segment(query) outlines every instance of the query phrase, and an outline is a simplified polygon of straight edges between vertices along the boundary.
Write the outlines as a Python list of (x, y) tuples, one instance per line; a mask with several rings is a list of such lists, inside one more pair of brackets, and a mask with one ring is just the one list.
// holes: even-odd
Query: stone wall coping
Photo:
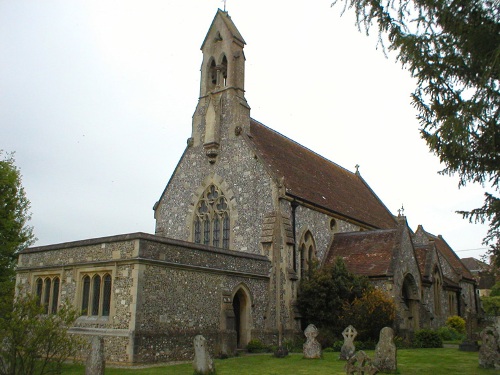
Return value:
[(133, 335), (134, 331), (133, 330), (123, 329), (96, 328), (94, 327), (74, 327), (69, 328), (67, 332), (74, 334), (100, 336), (126, 337)]
[(236, 257), (245, 258), (269, 262), (268, 257), (263, 255), (243, 252), (239, 251), (222, 249), (209, 246), (155, 235), (142, 232), (134, 232), (136, 233), (123, 234), (75, 241), (27, 248), (19, 252), (19, 254), (26, 254), (79, 247), (90, 246), (106, 243), (122, 242), (127, 241), (142, 240), (171, 245), (213, 253), (217, 253)]

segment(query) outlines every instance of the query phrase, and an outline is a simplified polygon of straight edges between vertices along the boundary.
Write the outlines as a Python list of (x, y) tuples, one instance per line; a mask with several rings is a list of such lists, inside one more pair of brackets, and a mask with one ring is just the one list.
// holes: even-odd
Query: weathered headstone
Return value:
[(345, 370), (347, 375), (375, 375), (378, 371), (377, 367), (373, 365), (371, 360), (368, 356), (364, 351), (357, 351), (354, 355), (350, 357), (345, 366)]
[(467, 351), (476, 352), (479, 350), (479, 346), (474, 336), (474, 328), (475, 324), (474, 323), (477, 319), (475, 315), (468, 311), (466, 321), (466, 337), (463, 341), (459, 346), (459, 350), (463, 351)]
[(206, 344), (206, 339), (201, 335), (197, 335), (194, 339), (194, 352), (195, 352), (193, 364), (194, 374), (199, 375), (211, 375), (216, 373), (214, 363), (209, 353), (208, 348)]
[(94, 336), (91, 340), (91, 349), (86, 361), (85, 371), (85, 375), (104, 375), (105, 371), (104, 341), (103, 337), (98, 336)]
[(491, 368), (500, 369), (500, 357), (499, 338), (499, 334), (495, 326), (488, 326), (482, 330), (480, 334), (482, 343), (479, 350), (479, 366), (483, 368)]
[(304, 333), (306, 337), (306, 341), (303, 345), (303, 350), (304, 358), (310, 359), (314, 359), (321, 358), (322, 351), (321, 350), (321, 345), (316, 339), (318, 334), (318, 330), (313, 324), (309, 324)]
[(379, 342), (376, 346), (374, 358), (373, 363), (379, 371), (395, 371), (397, 368), (397, 349), (394, 343), (394, 333), (392, 328), (388, 327), (384, 327), (380, 332)]
[(354, 340), (357, 335), (357, 332), (355, 328), (351, 325), (349, 325), (342, 333), (342, 334), (344, 338), (344, 342), (341, 348), (341, 350), (339, 358), (342, 360), (347, 360), (353, 356), (355, 352), (355, 349)]

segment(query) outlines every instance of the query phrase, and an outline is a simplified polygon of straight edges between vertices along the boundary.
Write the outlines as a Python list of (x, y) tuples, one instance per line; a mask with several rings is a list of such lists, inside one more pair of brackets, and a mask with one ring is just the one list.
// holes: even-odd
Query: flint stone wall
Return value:
[(239, 137), (229, 136), (228, 127), (234, 125), (226, 123), (226, 119), (222, 119), (221, 130), (221, 143), (225, 146), (220, 148), (215, 164), (209, 164), (203, 144), (194, 145), (186, 149), (157, 206), (155, 214), (156, 222), (156, 235), (187, 241), (192, 240), (192, 223), (194, 216), (194, 207), (209, 180), (213, 180), (222, 190), (226, 197), (231, 196), (229, 204), (234, 208), (230, 211), (231, 221), (231, 229), (230, 248), (249, 253), (260, 254), (261, 250), (259, 242), (265, 213), (275, 211), (277, 201), (273, 199), (272, 193), (274, 184), (265, 167), (258, 158), (246, 140), (247, 135), (242, 133)]
[[(232, 295), (240, 285), (244, 285), (251, 297), (251, 327), (263, 327), (266, 314), (270, 263), (267, 257), (259, 255), (212, 248), (143, 233), (130, 234), (27, 249), (20, 254), (17, 284), (34, 293), (36, 278), (54, 274), (60, 278), (60, 301), (67, 300), (77, 308), (81, 306), (79, 291), (82, 287), (81, 277), (86, 271), (104, 270), (112, 275), (112, 292), (110, 317), (81, 316), (70, 331), (83, 336), (99, 335), (104, 337), (106, 360), (110, 362), (150, 362), (192, 358), (192, 338), (198, 334), (203, 334), (214, 352), (226, 350), (227, 343), (236, 342), (236, 331), (224, 327), (224, 309), (232, 306)], [(262, 338), (275, 335), (274, 333), (255, 330), (255, 335)]]

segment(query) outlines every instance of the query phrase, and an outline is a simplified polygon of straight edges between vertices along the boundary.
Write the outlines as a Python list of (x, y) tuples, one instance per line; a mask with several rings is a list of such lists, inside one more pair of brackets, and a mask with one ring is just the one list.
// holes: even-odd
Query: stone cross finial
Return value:
[(226, 11), (226, 0), (222, 0), (222, 1), (224, 4), (224, 8), (223, 9), (225, 13)]
[(400, 217), (404, 216), (404, 208), (403, 203), (400, 209), (398, 209), (398, 216)]
[(355, 165), (356, 172), (354, 173), (359, 174), (359, 169), (360, 165), (358, 164)]

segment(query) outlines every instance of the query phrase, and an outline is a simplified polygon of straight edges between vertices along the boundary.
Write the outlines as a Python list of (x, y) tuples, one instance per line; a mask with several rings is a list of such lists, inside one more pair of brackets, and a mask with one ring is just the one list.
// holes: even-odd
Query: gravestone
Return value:
[(355, 349), (354, 340), (357, 335), (357, 332), (355, 328), (351, 325), (349, 325), (342, 333), (342, 334), (344, 338), (344, 342), (341, 348), (341, 350), (339, 358), (342, 360), (347, 360), (353, 356), (355, 352)]
[(194, 352), (195, 352), (193, 364), (194, 372), (195, 375), (208, 375), (215, 374), (215, 368), (214, 363), (209, 353), (205, 338), (201, 335), (197, 335), (194, 339)]
[(479, 366), (483, 368), (491, 368), (500, 369), (500, 357), (499, 338), (499, 334), (495, 326), (488, 326), (481, 331), (480, 335), (482, 343), (479, 350)]
[(316, 339), (319, 332), (317, 328), (313, 324), (309, 324), (304, 333), (306, 337), (306, 341), (303, 345), (303, 350), (304, 358), (309, 359), (314, 359), (321, 358), (322, 352), (320, 343)]
[(388, 327), (384, 327), (380, 332), (379, 342), (376, 346), (374, 358), (373, 363), (379, 371), (395, 371), (397, 368), (397, 349), (394, 343), (394, 333), (392, 328)]
[(87, 358), (85, 368), (85, 375), (104, 375), (105, 369), (104, 343), (103, 337), (98, 336), (94, 336), (91, 340), (91, 347), (90, 352)]
[(378, 371), (377, 367), (373, 365), (371, 360), (368, 356), (364, 351), (357, 351), (354, 355), (350, 357), (346, 364), (344, 368), (347, 375), (375, 375)]
[(479, 350), (479, 346), (474, 336), (474, 326), (475, 326), (474, 322), (477, 321), (477, 317), (468, 310), (466, 321), (466, 337), (463, 342), (459, 346), (459, 350), (463, 351), (467, 351), (476, 352)]

